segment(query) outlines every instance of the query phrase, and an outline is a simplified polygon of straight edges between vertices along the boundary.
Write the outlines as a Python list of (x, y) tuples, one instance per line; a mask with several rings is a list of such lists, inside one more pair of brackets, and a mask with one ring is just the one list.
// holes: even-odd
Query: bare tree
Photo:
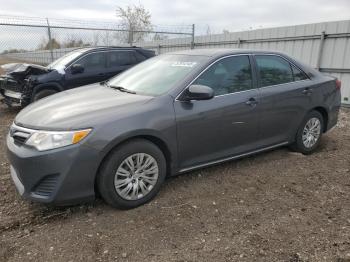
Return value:
[(37, 50), (50, 50), (51, 46), (53, 50), (54, 49), (58, 49), (61, 48), (61, 45), (58, 40), (55, 39), (57, 38), (51, 38), (51, 42), (45, 37), (43, 37), (37, 48)]
[(86, 46), (87, 44), (83, 42), (82, 38), (75, 34), (68, 34), (66, 37), (65, 41), (61, 44), (61, 46), (66, 48), (81, 47)]
[(97, 31), (96, 30), (93, 34), (92, 39), (92, 46), (98, 46), (100, 42), (100, 33)]
[(211, 29), (209, 25), (207, 25), (206, 34), (207, 35), (211, 35)]
[(167, 35), (161, 34), (156, 33), (153, 37), (153, 41), (158, 41), (170, 39), (169, 38)]
[(147, 31), (151, 31), (152, 29), (151, 19), (151, 15), (149, 11), (145, 9), (143, 5), (139, 4), (140, 5), (132, 5), (125, 8), (118, 6), (116, 12), (117, 17), (121, 19), (123, 29), (127, 30), (129, 32), (126, 34), (124, 34), (124, 41), (132, 45), (133, 42), (137, 42), (143, 40), (143, 39), (147, 33)]
[(106, 30), (107, 31), (103, 31), (100, 37), (101, 37), (100, 39), (103, 45), (106, 46), (111, 46), (112, 44), (112, 36), (111, 32)]

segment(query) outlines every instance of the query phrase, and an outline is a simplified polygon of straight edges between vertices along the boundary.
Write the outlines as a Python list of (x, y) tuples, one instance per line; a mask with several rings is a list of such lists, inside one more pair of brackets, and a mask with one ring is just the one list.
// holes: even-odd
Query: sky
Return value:
[[(340, 20), (350, 20), (350, 0), (217, 0), (213, 1), (203, 0), (99, 0), (0, 0), (0, 22), (7, 21), (4, 16), (51, 18), (66, 20), (67, 26), (77, 26), (67, 19), (73, 19), (79, 21), (91, 21), (85, 23), (99, 28), (97, 22), (101, 23), (108, 22), (109, 26), (117, 24), (116, 10), (118, 6), (125, 8), (129, 5), (142, 5), (150, 12), (153, 25), (157, 25), (159, 30), (190, 32), (191, 27), (183, 26), (195, 24), (196, 28), (196, 35), (222, 33), (224, 29), (231, 32), (273, 27)], [(0, 53), (5, 50), (15, 49), (35, 50), (47, 37), (47, 28), (29, 28), (0, 25)], [(82, 39), (90, 44), (96, 36), (92, 32), (73, 30), (57, 30), (51, 33), (61, 42), (72, 36)], [(100, 41), (105, 36), (99, 35)], [(107, 45), (103, 41), (99, 45)], [(29, 19), (21, 22), (32, 21)], [(45, 25), (45, 20), (41, 20)]]
[(152, 23), (158, 25), (168, 25), (195, 24), (199, 28), (210, 28), (210, 31), (219, 33), (224, 29), (231, 31), (238, 31), (250, 29), (273, 27), (318, 22), (350, 19), (350, 0), (217, 0), (213, 1), (197, 0), (174, 0), (170, 1), (162, 0), (54, 0), (46, 1), (32, 0), (17, 0), (13, 1), (5, 0), (0, 0), (0, 14), (12, 15), (72, 19), (86, 19), (98, 21), (111, 20), (117, 20), (115, 12), (117, 6), (123, 7), (134, 4), (142, 4), (145, 8), (149, 10), (152, 16)]

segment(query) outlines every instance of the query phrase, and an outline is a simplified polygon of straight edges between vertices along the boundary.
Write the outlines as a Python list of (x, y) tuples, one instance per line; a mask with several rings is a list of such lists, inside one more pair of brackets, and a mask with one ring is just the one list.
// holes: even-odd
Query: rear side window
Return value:
[(248, 56), (242, 56), (234, 56), (222, 59), (214, 64), (210, 67), (201, 75), (197, 79), (193, 84), (197, 84), (204, 85), (211, 87), (214, 91), (214, 95), (222, 95), (237, 92), (253, 89), (252, 82), (252, 75), (250, 62)]
[(257, 65), (260, 76), (261, 85), (262, 87), (281, 84), (295, 81), (293, 78), (293, 73), (290, 65), (287, 61), (280, 57), (271, 55), (257, 55), (256, 58)]
[(135, 55), (133, 51), (113, 51), (111, 52), (110, 52), (108, 57), (109, 61), (109, 67), (113, 67), (124, 66), (133, 65), (137, 63)]
[(292, 65), (291, 64), (293, 73), (294, 81), (297, 81), (304, 80), (308, 79), (308, 78), (304, 72), (303, 72), (299, 69)]
[(135, 55), (137, 59), (139, 62), (143, 61), (147, 59), (144, 55), (139, 52), (135, 52)]
[(86, 71), (100, 68), (104, 68), (106, 63), (105, 57), (105, 53), (103, 52), (98, 52), (96, 53), (92, 53), (87, 55), (80, 59), (77, 63), (83, 66)]

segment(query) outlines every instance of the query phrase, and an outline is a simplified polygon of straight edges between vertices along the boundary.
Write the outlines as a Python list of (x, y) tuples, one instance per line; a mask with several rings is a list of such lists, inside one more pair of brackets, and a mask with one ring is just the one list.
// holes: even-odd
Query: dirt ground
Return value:
[(5, 153), (5, 137), (9, 127), (17, 111), (0, 105), (0, 261), (263, 261), (286, 261), (290, 262), (313, 261), (330, 261), (341, 262), (350, 261), (350, 109), (342, 109), (338, 126), (323, 137), (319, 151), (309, 157), (294, 153), (285, 148), (194, 172), (167, 180), (160, 193), (152, 202), (136, 209), (127, 211), (114, 210), (99, 200), (89, 204), (71, 207), (58, 208), (28, 202), (20, 199), (10, 178), (8, 162)]

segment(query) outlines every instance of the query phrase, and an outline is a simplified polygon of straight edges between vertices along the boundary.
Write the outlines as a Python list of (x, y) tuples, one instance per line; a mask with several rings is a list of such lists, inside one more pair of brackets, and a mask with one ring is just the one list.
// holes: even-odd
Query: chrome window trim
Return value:
[[(227, 55), (223, 57), (221, 57), (214, 61), (201, 71), (185, 88), (176, 96), (175, 101), (179, 101), (181, 102), (181, 100), (179, 100), (179, 98), (187, 88), (191, 85), (205, 72), (214, 64), (226, 58), (240, 56), (248, 56), (248, 60), (250, 55), (250, 53), (240, 53), (242, 54), (237, 54)], [(220, 95), (214, 96), (214, 98), (219, 97), (235, 94), (253, 90), (257, 90), (259, 88), (252, 88), (252, 89), (241, 91)], [(250, 60), (249, 61), (251, 68), (251, 70), (253, 66)], [(252, 71), (252, 78), (253, 76), (253, 69)], [(253, 79), (252, 80), (253, 82)]]
[(256, 91), (259, 89), (257, 88), (253, 88), (251, 89), (240, 91), (235, 92), (221, 95), (214, 96), (213, 99), (220, 97), (231, 95), (243, 93), (251, 91)]
[[(268, 53), (266, 53), (261, 54), (251, 54), (253, 55), (255, 60), (256, 60), (256, 56), (275, 56), (279, 57), (295, 67), (301, 71), (307, 78), (307, 79), (295, 81), (288, 82), (274, 85), (264, 86), (263, 87), (261, 86), (257, 87), (260, 89), (263, 89), (271, 87), (274, 87), (287, 84), (300, 82), (303, 81), (311, 81), (311, 80), (307, 74), (298, 66), (294, 63), (283, 56), (278, 54)], [(256, 70), (259, 75), (259, 79), (260, 78), (260, 74), (258, 69), (258, 65), (256, 63)], [(293, 72), (292, 73), (293, 75)], [(293, 76), (294, 78), (294, 75)]]
[(306, 80), (301, 80), (290, 82), (284, 83), (273, 85), (272, 85), (261, 87), (258, 88), (261, 90), (268, 88), (281, 86), (282, 85), (291, 84), (307, 81), (311, 81), (311, 79), (304, 79)]

